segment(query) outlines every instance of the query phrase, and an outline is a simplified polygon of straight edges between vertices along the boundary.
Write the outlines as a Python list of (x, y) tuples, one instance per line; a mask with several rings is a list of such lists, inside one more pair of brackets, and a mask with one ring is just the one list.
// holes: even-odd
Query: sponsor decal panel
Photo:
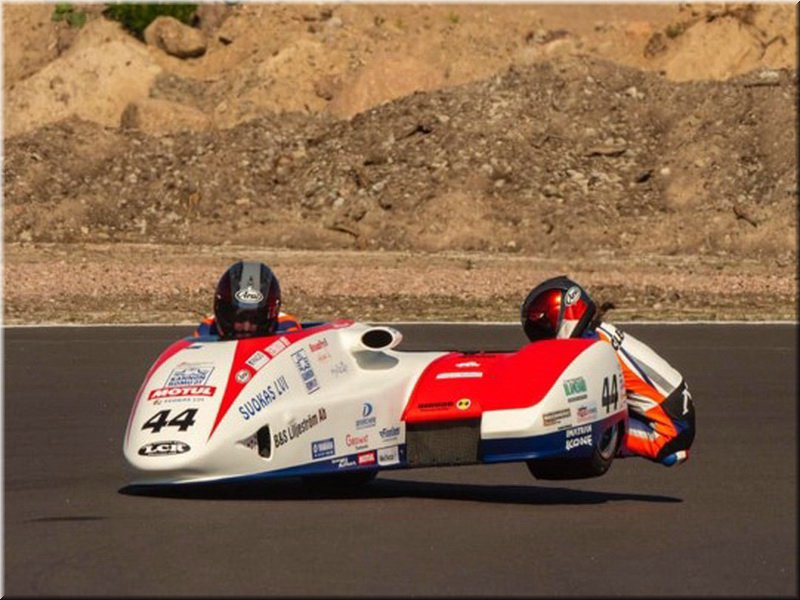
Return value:
[(376, 463), (376, 453), (373, 451), (362, 453), (357, 456), (357, 461), (359, 466), (371, 465)]
[(335, 455), (335, 445), (334, 438), (326, 438), (328, 439), (313, 441), (311, 445), (312, 455), (312, 459), (326, 458)]
[(453, 402), (449, 401), (441, 401), (439, 402), (434, 402), (422, 403), (418, 404), (418, 408), (422, 411), (426, 411), (447, 410), (453, 406)]
[(483, 378), (483, 372), (471, 371), (460, 371), (458, 372), (445, 372), (437, 374), (436, 377), (437, 380), (450, 379), (473, 378)]
[(581, 293), (580, 288), (576, 286), (571, 286), (567, 291), (565, 295), (565, 305), (570, 306), (576, 303), (580, 297)]
[(543, 424), (546, 426), (554, 425), (559, 423), (565, 419), (570, 418), (571, 414), (571, 409), (567, 408), (566, 409), (562, 409), (542, 414)]
[(344, 361), (340, 361), (330, 367), (330, 372), (334, 377), (339, 377), (345, 375), (349, 370), (347, 365)]
[(568, 451), (581, 446), (592, 446), (592, 425), (584, 425), (573, 428), (566, 431), (566, 438), (565, 449)]
[(246, 369), (242, 369), (237, 372), (235, 376), (235, 380), (239, 383), (243, 384), (250, 380), (251, 376), (250, 372)]
[(576, 377), (578, 378), (569, 379), (562, 381), (563, 388), (568, 402), (572, 402), (584, 400), (588, 397), (586, 383), (583, 377)]
[(320, 386), (317, 381), (313, 368), (312, 368), (305, 350), (301, 348), (291, 355), (306, 388), (307, 393), (310, 394), (318, 390)]
[(313, 357), (319, 362), (323, 363), (331, 359), (331, 355), (328, 349), (329, 343), (327, 338), (323, 338), (309, 344), (309, 349)]
[(152, 457), (159, 456), (168, 456), (181, 454), (187, 452), (191, 449), (189, 445), (183, 442), (177, 441), (162, 441), (160, 442), (149, 443), (143, 446), (138, 450), (138, 454), (142, 456)]
[(164, 387), (200, 386), (207, 383), (214, 369), (213, 364), (205, 363), (181, 363), (170, 372)]
[(246, 286), (248, 287), (238, 290), (234, 295), (235, 299), (239, 302), (246, 304), (259, 304), (263, 299), (263, 294), (251, 285)]
[(162, 401), (170, 401), (202, 398), (214, 396), (216, 390), (216, 386), (198, 385), (190, 385), (188, 386), (178, 386), (154, 389), (148, 395), (147, 399), (156, 401), (153, 403), (158, 404)]
[(368, 447), (369, 443), (369, 435), (367, 434), (356, 436), (347, 433), (345, 440), (347, 447), (353, 447), (357, 450), (364, 449)]
[(334, 459), (330, 462), (335, 465), (340, 469), (354, 467), (357, 465), (355, 458), (351, 457), (344, 457), (342, 458)]
[(257, 372), (267, 364), (269, 363), (270, 359), (264, 353), (260, 351), (256, 351), (246, 360), (246, 364), (250, 367)]
[(457, 363), (454, 365), (458, 368), (471, 368), (480, 367), (479, 363), (475, 361), (468, 361), (464, 362)]
[(374, 427), (376, 423), (376, 418), (373, 414), (374, 410), (373, 405), (368, 402), (364, 402), (362, 408), (362, 417), (356, 421), (356, 430), (365, 429)]
[(399, 463), (399, 457), (398, 446), (390, 446), (392, 447), (383, 448), (378, 451), (377, 456), (379, 465), (393, 465)]
[(378, 432), (382, 440), (386, 441), (390, 441), (394, 440), (398, 438), (400, 434), (400, 426), (395, 426), (391, 427), (385, 427)]
[(279, 376), (265, 388), (261, 390), (238, 407), (238, 411), (244, 420), (248, 420), (264, 409), (289, 390), (289, 384), (284, 376)]
[(463, 411), (468, 410), (471, 406), (471, 399), (467, 398), (461, 398), (463, 399), (459, 399), (456, 403), (456, 408)]
[(326, 419), (327, 417), (325, 409), (321, 408), (315, 413), (309, 414), (300, 421), (293, 420), (289, 422), (288, 426), (281, 430), (277, 431), (273, 435), (273, 444), (276, 449), (284, 445), (293, 440), (297, 439)]
[(583, 423), (589, 421), (595, 420), (597, 417), (597, 408), (594, 406), (582, 406), (577, 409), (576, 414), (576, 419), (578, 423)]
[(285, 336), (281, 336), (281, 337), (269, 344), (264, 350), (270, 358), (274, 358), (290, 345), (290, 341)]

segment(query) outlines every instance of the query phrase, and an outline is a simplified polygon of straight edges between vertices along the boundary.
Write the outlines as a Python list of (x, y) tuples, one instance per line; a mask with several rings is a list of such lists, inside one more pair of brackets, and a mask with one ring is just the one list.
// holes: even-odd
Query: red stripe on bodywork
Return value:
[[(485, 411), (531, 407), (541, 400), (554, 385), (567, 367), (589, 346), (598, 342), (594, 340), (568, 339), (564, 340), (548, 340), (531, 343), (514, 353), (478, 353), (474, 354), (450, 353), (434, 361), (424, 370), (412, 392), (402, 419), (409, 423), (477, 418)], [(481, 373), (481, 377), (457, 376), (466, 373)]]
[(223, 397), (214, 423), (209, 434), (209, 440), (217, 427), (239, 395), (241, 391), (250, 381), (249, 377), (243, 384), (236, 380), (236, 375), (242, 370), (248, 371), (251, 377), (256, 372), (245, 363), (255, 351), (263, 351), (274, 342), (282, 337), (287, 339), (289, 346), (281, 351), (281, 353), (290, 352), (293, 344), (307, 337), (333, 329), (338, 329), (351, 326), (354, 321), (341, 319), (327, 324), (295, 332), (282, 332), (272, 336), (238, 340), (227, 383)]
[(126, 432), (126, 444), (128, 440), (134, 415), (142, 394), (143, 390), (149, 381), (153, 373), (167, 360), (173, 356), (179, 351), (196, 342), (193, 340), (182, 339), (173, 343), (158, 357), (147, 373), (138, 391), (134, 401), (133, 407), (129, 416), (128, 424)]

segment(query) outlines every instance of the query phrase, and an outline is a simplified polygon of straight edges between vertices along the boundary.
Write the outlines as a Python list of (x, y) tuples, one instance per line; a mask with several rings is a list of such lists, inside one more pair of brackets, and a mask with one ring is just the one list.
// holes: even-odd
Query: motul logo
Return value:
[(205, 396), (213, 396), (217, 387), (201, 385), (199, 386), (177, 386), (152, 390), (148, 396), (148, 400), (176, 397)]
[(184, 442), (174, 441), (165, 441), (163, 442), (159, 442), (147, 444), (138, 450), (138, 454), (142, 456), (156, 456), (175, 455), (184, 453), (190, 451), (190, 446)]

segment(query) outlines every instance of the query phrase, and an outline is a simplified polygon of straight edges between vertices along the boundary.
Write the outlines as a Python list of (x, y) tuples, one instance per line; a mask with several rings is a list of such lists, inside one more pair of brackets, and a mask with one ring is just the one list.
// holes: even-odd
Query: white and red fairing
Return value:
[[(152, 366), (136, 397), (125, 434), (124, 455), (134, 471), (133, 483), (162, 484), (310, 474), (345, 470), (406, 467), (406, 428), (426, 423), (480, 420), (481, 462), (519, 460), (558, 455), (580, 455), (590, 449), (588, 444), (576, 444), (575, 439), (596, 436), (626, 414), (620, 367), (610, 344), (589, 340), (561, 340), (532, 343), (512, 353), (409, 352), (393, 350), (403, 337), (394, 329), (340, 320), (299, 331), (260, 338), (224, 342), (209, 338), (188, 338), (171, 345)], [(610, 379), (616, 379), (611, 397)]]

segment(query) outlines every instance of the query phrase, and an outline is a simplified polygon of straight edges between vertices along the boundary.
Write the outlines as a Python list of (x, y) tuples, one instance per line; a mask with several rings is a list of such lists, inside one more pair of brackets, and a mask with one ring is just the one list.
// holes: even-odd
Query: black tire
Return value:
[(559, 480), (582, 479), (602, 476), (607, 472), (611, 465), (623, 438), (624, 428), (623, 422), (621, 421), (606, 430), (595, 445), (591, 457), (587, 458), (553, 458), (527, 461), (528, 469), (536, 479), (549, 480)]
[(301, 479), (305, 485), (315, 488), (348, 488), (361, 486), (373, 481), (376, 477), (379, 471), (377, 470), (361, 470), (330, 474), (305, 476)]

